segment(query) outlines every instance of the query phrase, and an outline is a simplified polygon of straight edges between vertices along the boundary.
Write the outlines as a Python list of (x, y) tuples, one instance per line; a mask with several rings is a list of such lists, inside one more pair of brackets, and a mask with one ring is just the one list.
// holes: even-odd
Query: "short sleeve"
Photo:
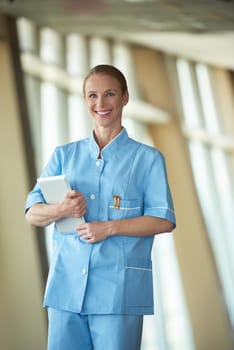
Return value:
[[(61, 171), (61, 167), (59, 159), (60, 159), (58, 149), (57, 147), (52, 154), (49, 160), (40, 176), (40, 177), (53, 176), (60, 175)], [(32, 206), (39, 203), (46, 203), (46, 202), (40, 189), (38, 185), (36, 183), (34, 187), (28, 194), (26, 201), (25, 208), (25, 212)]]
[(171, 221), (176, 227), (176, 222), (172, 197), (170, 189), (168, 182), (165, 160), (163, 156), (160, 152), (157, 152), (150, 168), (149, 168), (145, 183), (144, 194), (144, 215), (156, 216), (166, 220)]

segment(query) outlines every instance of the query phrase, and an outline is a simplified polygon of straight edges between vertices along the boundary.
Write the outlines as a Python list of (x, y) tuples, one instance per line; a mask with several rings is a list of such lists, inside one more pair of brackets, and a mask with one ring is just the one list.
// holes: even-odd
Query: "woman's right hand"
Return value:
[(79, 217), (84, 215), (86, 211), (86, 202), (84, 196), (79, 192), (75, 190), (72, 190), (67, 193), (62, 202), (58, 203), (58, 212), (61, 217)]

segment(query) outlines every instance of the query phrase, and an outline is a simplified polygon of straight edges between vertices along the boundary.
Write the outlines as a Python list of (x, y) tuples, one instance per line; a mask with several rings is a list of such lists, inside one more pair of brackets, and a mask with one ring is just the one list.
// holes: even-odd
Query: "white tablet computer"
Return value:
[[(57, 175), (59, 176), (42, 177), (37, 179), (37, 182), (42, 192), (45, 199), (48, 204), (54, 204), (62, 201), (65, 196), (67, 192), (71, 190), (70, 184), (68, 182), (65, 175)], [(59, 231), (63, 233), (70, 233), (75, 231), (75, 227), (80, 223), (85, 222), (83, 217), (78, 218), (72, 217), (65, 217), (55, 222), (55, 223)]]

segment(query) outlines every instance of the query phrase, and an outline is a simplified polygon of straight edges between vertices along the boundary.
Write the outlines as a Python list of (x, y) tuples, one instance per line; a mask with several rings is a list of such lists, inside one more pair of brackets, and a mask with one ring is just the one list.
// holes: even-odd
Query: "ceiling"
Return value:
[(188, 58), (196, 59), (213, 64), (227, 67), (234, 70), (234, 0), (115, 0), (0, 0), (0, 12), (15, 16), (21, 16), (31, 19), (40, 25), (50, 27), (64, 34), (74, 32), (89, 35), (96, 35), (126, 40), (169, 52), (174, 55), (183, 55)]

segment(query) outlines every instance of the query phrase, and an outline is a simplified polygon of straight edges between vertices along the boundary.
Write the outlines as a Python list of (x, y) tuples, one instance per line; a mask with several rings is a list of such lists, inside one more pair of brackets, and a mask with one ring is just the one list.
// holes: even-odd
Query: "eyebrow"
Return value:
[[(108, 89), (104, 91), (105, 93), (108, 92), (112, 91), (116, 92), (117, 90), (113, 88), (109, 88), (111, 89)], [(87, 92), (88, 94), (92, 93), (96, 93), (98, 91), (94, 90), (91, 90)]]

